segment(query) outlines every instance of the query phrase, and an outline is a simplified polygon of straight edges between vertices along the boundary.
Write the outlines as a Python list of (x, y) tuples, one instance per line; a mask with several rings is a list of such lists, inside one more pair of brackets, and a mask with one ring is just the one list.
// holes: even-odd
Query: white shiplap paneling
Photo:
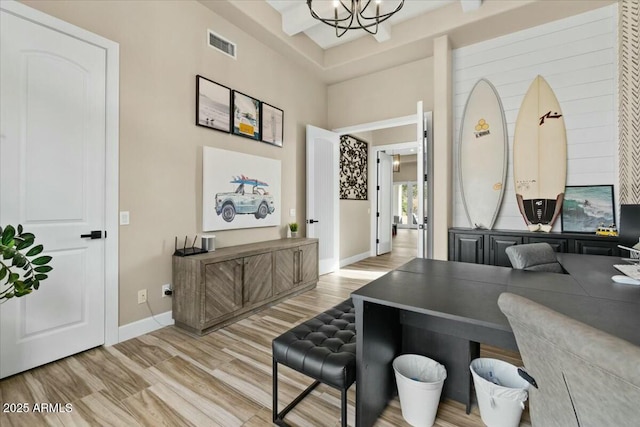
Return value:
[[(469, 227), (460, 193), (457, 165), (459, 127), (468, 94), (478, 79), (486, 78), (495, 85), (504, 106), (509, 138), (508, 172), (504, 198), (494, 229), (527, 229), (515, 201), (512, 164), (513, 133), (520, 104), (532, 80), (538, 75), (542, 75), (552, 87), (561, 106), (567, 129), (568, 150), (567, 185), (614, 184), (617, 188), (617, 100), (616, 96), (617, 74), (617, 4), (458, 49), (453, 52), (454, 142), (454, 192), (453, 226)], [(554, 231), (560, 231), (560, 220), (554, 225)]]

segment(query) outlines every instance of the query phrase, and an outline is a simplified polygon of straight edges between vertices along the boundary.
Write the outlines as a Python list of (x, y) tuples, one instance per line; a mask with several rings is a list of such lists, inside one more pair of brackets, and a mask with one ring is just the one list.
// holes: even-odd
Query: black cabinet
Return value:
[(620, 255), (616, 244), (614, 247), (606, 242), (591, 241), (581, 240), (576, 240), (574, 246), (574, 250), (573, 252), (582, 254), (595, 255), (616, 256)]
[(511, 265), (505, 252), (506, 248), (513, 245), (542, 242), (549, 243), (556, 252), (569, 253), (577, 253), (595, 255), (619, 256), (618, 243), (618, 237), (604, 237), (593, 235), (569, 233), (546, 233), (523, 231), (501, 230), (479, 230), (464, 228), (450, 228), (449, 233), (449, 260), (510, 267)]
[(485, 263), (484, 250), (484, 238), (482, 235), (470, 234), (456, 234), (452, 242), (450, 238), (450, 259), (451, 257), (451, 251), (453, 251), (453, 258), (462, 262), (465, 262), (481, 264)]
[(493, 265), (510, 267), (512, 266), (505, 252), (506, 248), (523, 243), (523, 236), (511, 236), (489, 235), (490, 249), (488, 264)]

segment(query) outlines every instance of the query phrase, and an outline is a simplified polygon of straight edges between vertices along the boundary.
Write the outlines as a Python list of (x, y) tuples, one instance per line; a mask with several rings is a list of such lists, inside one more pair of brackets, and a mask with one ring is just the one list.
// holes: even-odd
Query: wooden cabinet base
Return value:
[(283, 300), (315, 287), (318, 280), (318, 239), (296, 238), (298, 239), (282, 239), (245, 245), (224, 248), (205, 254), (185, 257), (173, 256), (173, 317), (177, 326), (197, 335), (206, 334)]
[(286, 294), (281, 294), (267, 302), (264, 302), (263, 304), (252, 309), (242, 310), (235, 312), (226, 320), (219, 319), (211, 326), (203, 329), (195, 328), (189, 325), (176, 320), (174, 325), (196, 336), (201, 336), (210, 333), (250, 316), (255, 313), (268, 308), (278, 303), (302, 293), (315, 288), (318, 282), (314, 282), (306, 286), (298, 288), (293, 291)]

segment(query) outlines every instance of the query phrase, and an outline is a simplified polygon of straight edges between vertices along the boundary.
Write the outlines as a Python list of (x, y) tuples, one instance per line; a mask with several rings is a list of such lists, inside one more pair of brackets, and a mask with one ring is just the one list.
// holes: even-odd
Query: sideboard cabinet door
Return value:
[(235, 259), (227, 261), (206, 264), (205, 269), (205, 285), (204, 324), (242, 308), (242, 274), (243, 266), (242, 259)]
[(317, 243), (306, 245), (300, 247), (300, 256), (299, 260), (300, 266), (300, 284), (304, 284), (318, 280), (318, 246)]
[(263, 254), (243, 258), (244, 265), (243, 268), (243, 300), (245, 305), (249, 305), (260, 302), (267, 299), (272, 296), (273, 292), (272, 262), (272, 253), (265, 253)]
[(297, 273), (296, 268), (300, 251), (296, 248), (279, 250), (274, 252), (274, 281), (273, 286), (275, 295), (291, 290), (296, 284)]

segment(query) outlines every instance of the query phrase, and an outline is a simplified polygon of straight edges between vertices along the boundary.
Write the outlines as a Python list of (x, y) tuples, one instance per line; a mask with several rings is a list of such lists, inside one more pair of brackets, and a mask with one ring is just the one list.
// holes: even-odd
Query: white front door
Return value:
[(41, 283), (40, 289), (25, 297), (11, 299), (0, 306), (0, 377), (5, 377), (102, 344), (105, 339), (105, 240), (81, 238), (94, 230), (105, 233), (106, 50), (100, 47), (4, 11), (0, 12), (0, 113), (0, 225), (23, 225), (25, 230), (36, 234), (36, 242), (44, 245), (46, 254), (52, 256), (50, 277)]
[(392, 251), (392, 233), (393, 183), (393, 165), (392, 156), (382, 152), (378, 152), (377, 173), (378, 178), (377, 197), (377, 256)]
[(339, 194), (338, 190), (339, 180), (339, 150), (340, 138), (338, 134), (327, 130), (307, 125), (306, 130), (306, 157), (307, 177), (306, 186), (307, 198), (306, 202), (307, 230), (307, 237), (319, 238), (319, 274), (325, 274), (337, 270), (339, 266)]

